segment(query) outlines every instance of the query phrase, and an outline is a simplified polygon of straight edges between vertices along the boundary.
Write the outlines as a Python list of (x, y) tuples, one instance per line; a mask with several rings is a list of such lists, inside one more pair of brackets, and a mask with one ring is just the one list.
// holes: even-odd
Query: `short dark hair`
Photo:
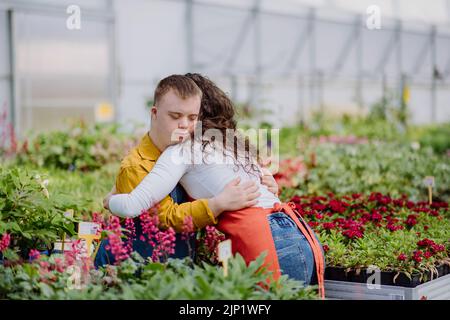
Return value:
[(178, 96), (183, 99), (194, 96), (199, 96), (202, 100), (202, 91), (194, 81), (188, 77), (183, 75), (176, 75), (171, 75), (159, 81), (154, 93), (154, 105), (156, 106), (158, 102), (162, 97), (165, 94), (172, 88)]

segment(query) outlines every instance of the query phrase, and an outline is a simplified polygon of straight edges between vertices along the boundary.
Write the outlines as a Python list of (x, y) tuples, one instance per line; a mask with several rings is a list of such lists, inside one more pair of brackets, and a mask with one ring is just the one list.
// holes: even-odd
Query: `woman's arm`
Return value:
[(112, 195), (108, 202), (110, 211), (118, 216), (127, 217), (134, 217), (140, 215), (142, 211), (152, 207), (168, 195), (175, 187), (181, 178), (185, 173), (189, 165), (179, 152), (182, 148), (175, 146), (166, 149), (161, 155), (153, 168), (149, 173), (137, 186), (131, 193), (125, 194), (120, 194)]

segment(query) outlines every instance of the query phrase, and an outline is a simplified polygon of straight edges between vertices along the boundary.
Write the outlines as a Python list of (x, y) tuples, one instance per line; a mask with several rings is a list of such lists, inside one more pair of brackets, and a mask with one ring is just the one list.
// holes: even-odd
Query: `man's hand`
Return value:
[(246, 181), (240, 185), (241, 178), (239, 177), (227, 184), (222, 192), (214, 198), (208, 199), (208, 205), (215, 217), (219, 216), (223, 211), (233, 211), (238, 210), (256, 205), (258, 201), (256, 199), (261, 195), (258, 187), (254, 181)]
[(262, 168), (262, 171), (263, 175), (261, 179), (261, 183), (266, 186), (267, 186), (268, 190), (271, 192), (276, 196), (278, 196), (278, 194), (279, 188), (277, 183), (270, 171), (266, 168)]
[(114, 185), (110, 192), (107, 194), (103, 200), (103, 207), (108, 210), (109, 210), (109, 201), (112, 195), (114, 195), (116, 193), (116, 189), (115, 185)]

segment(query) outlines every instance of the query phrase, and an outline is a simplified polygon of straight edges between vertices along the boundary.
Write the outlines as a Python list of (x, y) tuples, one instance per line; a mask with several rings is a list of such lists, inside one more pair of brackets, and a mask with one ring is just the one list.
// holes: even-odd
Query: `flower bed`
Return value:
[[(427, 199), (427, 189), (422, 181), (427, 176), (434, 176), (436, 184), (433, 190), (433, 196), (436, 201), (450, 201), (450, 157), (438, 155), (428, 148), (422, 148), (416, 149), (410, 146), (393, 143), (374, 143), (354, 145), (348, 145), (329, 143), (325, 143), (317, 145), (306, 145), (298, 151), (303, 157), (296, 157), (291, 161), (300, 162), (297, 166), (300, 170), (294, 172), (281, 166), (278, 175), (282, 177), (287, 176), (291, 182), (295, 182), (295, 192), (307, 195), (312, 194), (320, 194), (324, 195), (328, 192), (343, 196), (348, 194), (357, 193), (368, 194), (375, 191), (398, 197), (405, 194), (414, 201)], [(291, 197), (294, 192), (285, 187), (282, 194), (286, 200)]]
[[(228, 261), (228, 275), (224, 276), (223, 269), (217, 266), (217, 245), (221, 239), (214, 227), (207, 228), (204, 241), (205, 247), (198, 247), (201, 251), (206, 250), (207, 262), (194, 263), (190, 258), (180, 259), (172, 259), (167, 256), (173, 252), (175, 239), (172, 229), (159, 230), (157, 216), (150, 210), (140, 215), (143, 231), (142, 240), (150, 243), (155, 249), (151, 257), (144, 259), (131, 249), (130, 240), (135, 237), (132, 219), (126, 219), (124, 229), (116, 216), (104, 219), (98, 214), (93, 215), (96, 222), (102, 225), (98, 231), (109, 240), (108, 248), (116, 259), (116, 264), (94, 269), (92, 260), (84, 254), (80, 240), (72, 241), (71, 250), (63, 254), (41, 255), (38, 250), (30, 249), (28, 262), (23, 259), (6, 259), (0, 266), (0, 299), (159, 299), (209, 299), (213, 300), (224, 299), (277, 299), (292, 300), (317, 298), (317, 291), (315, 287), (303, 287), (302, 283), (284, 276), (275, 281), (265, 282), (272, 275), (262, 267), (264, 254), (248, 265), (239, 254)], [(188, 218), (183, 232), (186, 242), (194, 235)], [(10, 244), (9, 237), (0, 240), (0, 251), (4, 251)]]
[(450, 224), (448, 203), (442, 202), (435, 202), (431, 205), (425, 202), (412, 202), (406, 197), (395, 198), (379, 193), (373, 193), (368, 196), (357, 194), (341, 197), (336, 197), (332, 194), (326, 196), (295, 196), (291, 200), (296, 206), (297, 211), (304, 217), (319, 236), (326, 252), (327, 271), (326, 277), (331, 280), (364, 282), (368, 279), (365, 270), (371, 266), (377, 266), (382, 272), (381, 276), (383, 284), (409, 286), (415, 286), (434, 277), (445, 275), (449, 272), (450, 258)]

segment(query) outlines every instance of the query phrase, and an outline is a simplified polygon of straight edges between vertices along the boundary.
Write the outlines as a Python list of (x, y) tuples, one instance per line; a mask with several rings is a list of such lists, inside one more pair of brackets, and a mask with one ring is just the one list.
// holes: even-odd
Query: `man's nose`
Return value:
[(189, 124), (187, 118), (181, 118), (178, 124), (178, 127), (181, 129), (187, 129)]

